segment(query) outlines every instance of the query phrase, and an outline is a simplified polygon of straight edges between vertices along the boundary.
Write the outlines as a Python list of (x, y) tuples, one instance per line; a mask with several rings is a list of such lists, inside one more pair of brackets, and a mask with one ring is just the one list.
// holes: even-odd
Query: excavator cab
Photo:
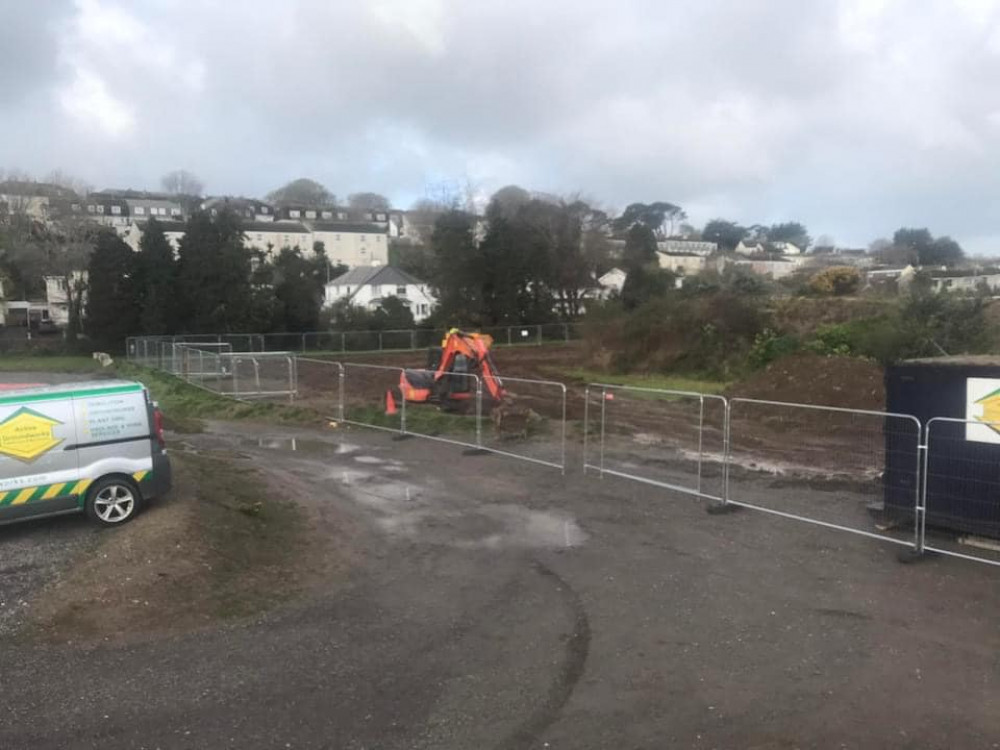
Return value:
[(399, 386), (386, 393), (386, 411), (391, 413), (399, 401), (435, 403), (447, 408), (455, 408), (476, 398), (475, 379), (468, 375), (479, 376), (487, 406), (500, 401), (505, 394), (490, 353), (492, 338), (486, 334), (464, 332), (452, 328), (445, 336), (440, 347), (431, 347), (428, 351), (427, 370), (405, 370), (401, 373)]

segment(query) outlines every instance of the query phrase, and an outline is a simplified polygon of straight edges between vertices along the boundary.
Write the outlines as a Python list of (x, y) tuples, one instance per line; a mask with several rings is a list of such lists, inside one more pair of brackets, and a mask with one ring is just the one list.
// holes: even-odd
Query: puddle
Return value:
[(262, 449), (316, 454), (321, 453), (332, 453), (338, 455), (348, 455), (360, 450), (360, 446), (347, 443), (334, 443), (309, 438), (285, 437), (260, 437), (256, 438), (241, 438), (236, 441), (236, 445), (246, 448), (258, 448)]
[(354, 456), (354, 461), (364, 464), (375, 465), (380, 465), (386, 463), (386, 461), (377, 457), (364, 455)]

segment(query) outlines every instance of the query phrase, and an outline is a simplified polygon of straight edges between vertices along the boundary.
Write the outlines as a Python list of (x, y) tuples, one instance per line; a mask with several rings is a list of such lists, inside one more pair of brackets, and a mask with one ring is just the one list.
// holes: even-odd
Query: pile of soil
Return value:
[(885, 406), (884, 375), (882, 367), (870, 361), (848, 357), (830, 357), (812, 354), (796, 354), (776, 361), (757, 374), (732, 386), (726, 396), (869, 410), (883, 410)]

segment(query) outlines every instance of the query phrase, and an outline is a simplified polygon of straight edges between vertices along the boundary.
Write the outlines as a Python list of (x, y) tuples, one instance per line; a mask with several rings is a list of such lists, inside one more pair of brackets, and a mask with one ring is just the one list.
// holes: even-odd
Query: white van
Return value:
[(142, 383), (120, 380), (107, 380), (0, 391), (0, 524), (35, 518), (83, 511), (100, 525), (117, 526), (133, 518), (144, 503), (170, 490), (171, 469), (164, 442), (161, 415)]

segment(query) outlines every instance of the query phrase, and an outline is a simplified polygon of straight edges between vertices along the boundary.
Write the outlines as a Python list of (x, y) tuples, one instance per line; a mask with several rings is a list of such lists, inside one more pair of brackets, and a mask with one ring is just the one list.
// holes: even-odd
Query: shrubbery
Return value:
[(758, 293), (739, 293), (735, 288), (742, 280), (714, 275), (646, 302), (630, 312), (617, 303), (608, 303), (588, 316), (588, 339), (595, 348), (595, 361), (618, 371), (672, 371), (727, 377), (763, 367), (780, 358), (801, 350), (827, 356), (860, 356), (886, 364), (908, 358), (989, 351), (993, 333), (985, 314), (985, 300), (920, 290), (892, 305), (881, 306), (876, 314), (846, 322), (823, 324), (810, 329), (799, 324), (794, 331), (776, 324), (772, 300)]

